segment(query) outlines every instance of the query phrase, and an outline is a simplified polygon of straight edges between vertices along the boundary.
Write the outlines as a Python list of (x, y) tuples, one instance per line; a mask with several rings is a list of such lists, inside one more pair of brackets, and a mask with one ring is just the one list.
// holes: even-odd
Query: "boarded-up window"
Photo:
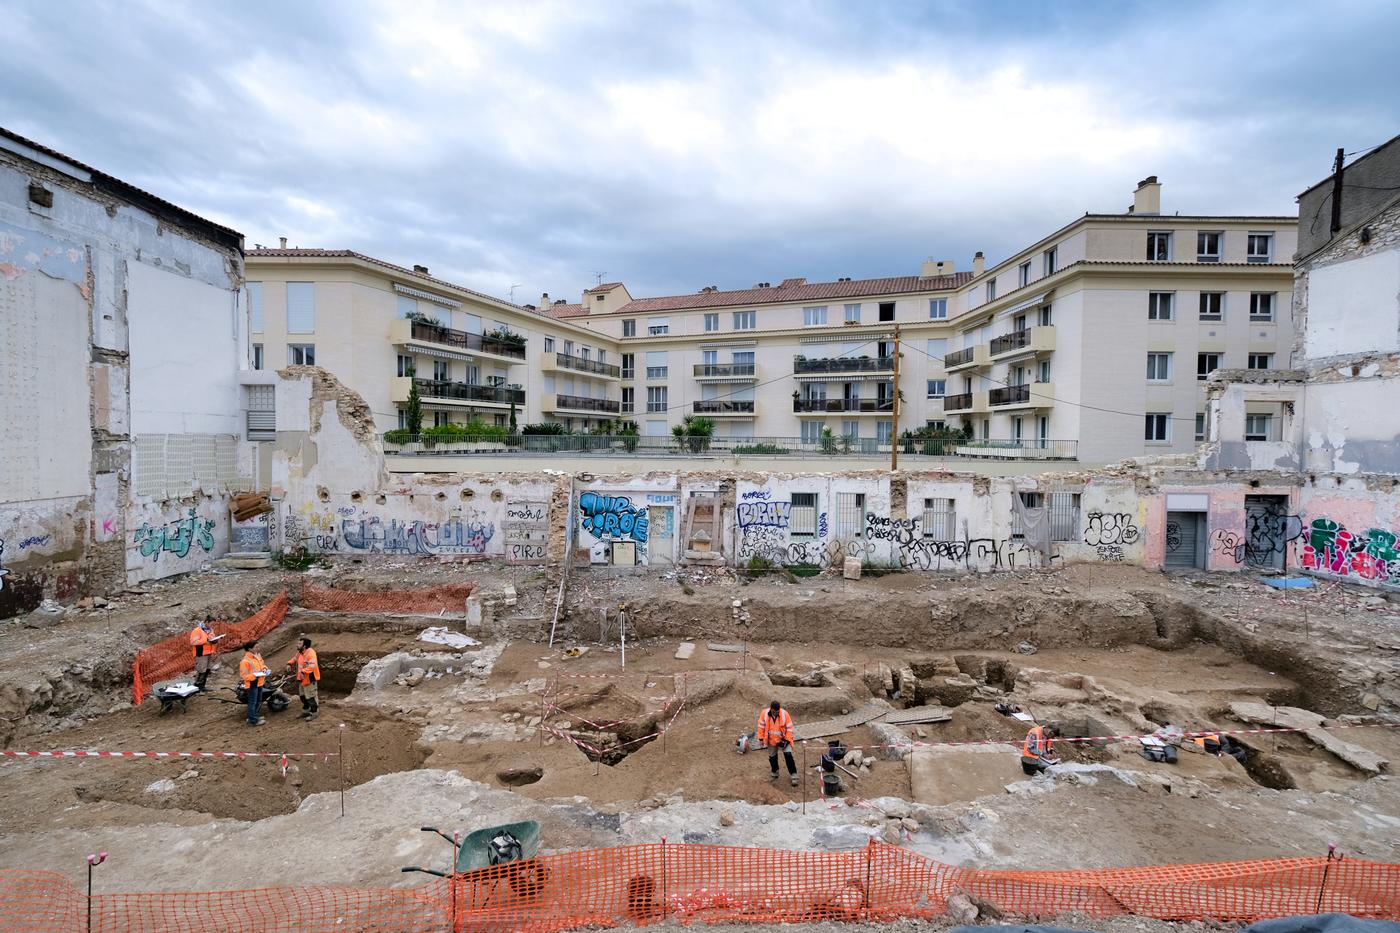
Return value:
[(287, 333), (315, 333), (315, 284), (308, 282), (288, 282), (287, 287)]
[(808, 539), (815, 538), (817, 533), (817, 521), (818, 497), (816, 493), (792, 493), (791, 500), (789, 532), (791, 539)]

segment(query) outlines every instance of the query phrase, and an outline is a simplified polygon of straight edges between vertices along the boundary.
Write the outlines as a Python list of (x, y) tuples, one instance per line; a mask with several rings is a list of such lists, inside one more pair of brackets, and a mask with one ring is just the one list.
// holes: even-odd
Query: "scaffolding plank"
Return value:
[(892, 712), (887, 706), (873, 704), (833, 719), (795, 725), (794, 731), (797, 740), (810, 740), (844, 733), (855, 727), (880, 718)]
[(919, 706), (890, 712), (885, 721), (890, 724), (917, 724), (949, 721), (952, 713), (946, 708), (939, 706)]

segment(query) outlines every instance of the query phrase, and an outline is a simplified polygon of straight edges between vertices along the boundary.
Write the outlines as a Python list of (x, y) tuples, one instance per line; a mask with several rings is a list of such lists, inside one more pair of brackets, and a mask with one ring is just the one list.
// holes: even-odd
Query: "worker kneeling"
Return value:
[(1034, 775), (1045, 771), (1049, 766), (1059, 764), (1060, 760), (1054, 753), (1054, 739), (1060, 736), (1060, 730), (1054, 725), (1033, 727), (1027, 734), (1024, 741), (1021, 758), (1021, 765), (1026, 775)]
[(770, 780), (776, 781), (779, 776), (778, 753), (783, 752), (791, 785), (798, 786), (797, 768), (792, 751), (792, 744), (794, 740), (794, 730), (791, 716), (781, 705), (779, 701), (773, 700), (768, 708), (760, 711), (756, 733), (756, 740), (759, 745), (768, 749), (771, 772)]

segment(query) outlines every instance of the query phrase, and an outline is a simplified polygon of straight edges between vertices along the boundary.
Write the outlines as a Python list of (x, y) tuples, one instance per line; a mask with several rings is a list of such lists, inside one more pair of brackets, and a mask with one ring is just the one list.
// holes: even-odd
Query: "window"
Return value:
[(669, 318), (663, 317), (648, 318), (648, 335), (653, 336), (665, 335), (669, 334)]
[(739, 311), (733, 313), (733, 330), (751, 330), (756, 328), (756, 311), (748, 310), (750, 311)]
[(1269, 263), (1272, 259), (1272, 253), (1273, 233), (1255, 233), (1248, 234), (1247, 247), (1247, 263)]
[(418, 303), (416, 299), (405, 295), (398, 295), (396, 301), (397, 311), (399, 319), (406, 319), (411, 317), (417, 313), (418, 309)]
[(630, 379), (635, 377), (635, 355), (632, 353), (623, 353), (621, 356), (621, 378), (626, 379)]
[(287, 333), (315, 333), (315, 316), (314, 283), (306, 282), (290, 282), (286, 284), (287, 310)]
[(397, 413), (398, 421), (398, 428), (405, 431), (408, 427), (408, 412), (404, 409), (399, 409)]
[(668, 355), (666, 351), (648, 351), (646, 355), (646, 379), (665, 379), (668, 375)]
[(466, 314), (466, 331), (480, 336), (483, 332), (483, 322), (480, 316), (473, 314)]
[(1271, 430), (1272, 416), (1268, 414), (1246, 414), (1245, 441), (1267, 441), (1271, 439)]
[(931, 363), (941, 366), (943, 359), (947, 352), (947, 338), (931, 338), (927, 340), (926, 351)]
[(263, 282), (247, 282), (246, 286), (248, 294), (249, 324), (252, 333), (262, 333), (265, 329), (263, 303)]
[(987, 282), (986, 287), (986, 295), (989, 302), (995, 299), (997, 294), (997, 281), (993, 279)]
[(1250, 300), (1250, 320), (1256, 322), (1270, 322), (1274, 320), (1274, 309), (1275, 293), (1251, 293)]
[(602, 348), (598, 349), (597, 361), (601, 364), (605, 364), (607, 359), (607, 351)]
[(1080, 493), (1060, 492), (1051, 492), (1048, 496), (1048, 509), (1051, 528), (1051, 541), (1078, 541), (1080, 536), (1079, 525), (1081, 497)]
[(1020, 264), (1018, 268), (1018, 287), (1024, 287), (1028, 285), (1030, 281), (1031, 264), (1029, 260)]
[(1197, 262), (1214, 263), (1221, 261), (1221, 246), (1222, 234), (1218, 232), (1197, 232)]
[(865, 493), (845, 493), (837, 492), (836, 497), (836, 514), (835, 533), (837, 538), (844, 540), (859, 539), (864, 536), (865, 520)]
[(621, 397), (620, 410), (624, 413), (632, 413), (635, 409), (635, 389), (632, 387), (623, 387), (621, 390)]
[(415, 368), (413, 358), (411, 355), (398, 354), (397, 357), (397, 365), (396, 372), (398, 377), (410, 377), (414, 375)]
[(668, 432), (667, 420), (646, 420), (646, 435), (650, 437), (660, 437), (665, 436)]
[(842, 425), (841, 436), (849, 441), (854, 441), (859, 438), (860, 434), (859, 429), (860, 425), (859, 421), (853, 420), (843, 420)]
[(929, 318), (933, 320), (947, 320), (947, 298), (938, 298), (929, 300)]
[(1038, 324), (1041, 326), (1051, 326), (1053, 321), (1052, 306), (1047, 304), (1038, 309)]
[(1011, 440), (1016, 441), (1019, 447), (1019, 442), (1023, 440), (1024, 430), (1024, 419), (1020, 416), (1015, 416), (1011, 418)]
[(1218, 352), (1207, 352), (1198, 354), (1198, 359), (1197, 376), (1199, 381), (1205, 381), (1208, 377), (1210, 373), (1220, 368), (1222, 354)]
[(574, 356), (574, 345), (572, 340), (564, 340), (562, 346), (562, 353), (567, 356)]
[(1171, 380), (1171, 364), (1172, 354), (1168, 352), (1149, 352), (1147, 356), (1147, 362), (1146, 371), (1148, 380), (1162, 382)]
[(946, 429), (946, 420), (933, 419), (931, 420), (926, 420), (926, 428), (935, 431), (942, 431)]
[(792, 493), (789, 520), (789, 539), (812, 539), (816, 537), (818, 529), (818, 497), (816, 493)]
[(544, 340), (544, 352), (549, 353), (554, 353), (554, 337), (546, 337)]
[(896, 306), (895, 302), (882, 302), (878, 304), (878, 320), (882, 322), (893, 322), (895, 319), (895, 312)]
[(1206, 439), (1206, 415), (1202, 412), (1195, 413), (1194, 434), (1194, 441), (1203, 443)]
[(800, 424), (801, 441), (805, 444), (814, 444), (819, 442), (824, 425), (820, 421), (812, 420), (802, 420)]
[(260, 343), (252, 344), (252, 370), (262, 370), (264, 367), (264, 345)]
[(817, 307), (805, 307), (803, 310), (804, 326), (808, 327), (817, 326), (824, 326), (827, 322), (827, 306), (819, 306)]
[(1170, 415), (1166, 413), (1150, 413), (1145, 416), (1145, 440), (1149, 442), (1165, 443), (1170, 441)]
[(858, 303), (844, 304), (844, 321), (858, 323), (861, 319), (861, 305)]
[(1051, 360), (1041, 360), (1038, 365), (1037, 381), (1041, 383), (1049, 383), (1051, 378)]
[(1058, 260), (1057, 247), (1052, 247), (1044, 251), (1042, 255), (1043, 275), (1048, 276), (1056, 272), (1058, 268)]
[(886, 445), (891, 444), (893, 436), (893, 421), (880, 421), (876, 423), (876, 441), (878, 445)]
[(636, 319), (624, 319), (622, 322), (622, 337), (634, 337), (636, 334)]
[(1148, 320), (1153, 321), (1171, 321), (1173, 317), (1173, 305), (1174, 293), (1168, 292), (1150, 292), (1148, 296)]
[(927, 399), (934, 399), (941, 398), (945, 395), (946, 379), (929, 379), (927, 382)]
[(668, 409), (668, 387), (664, 386), (649, 386), (647, 389), (647, 410), (649, 413), (664, 412)]
[(1255, 370), (1264, 370), (1272, 368), (1273, 358), (1273, 354), (1269, 353), (1250, 353), (1248, 356), (1248, 369)]
[(433, 361), (433, 379), (436, 381), (450, 381), (450, 364), (445, 361)]
[(288, 349), (288, 365), (315, 365), (315, 347), (311, 344), (289, 344)]
[(1203, 321), (1223, 321), (1224, 292), (1201, 292), (1199, 298), (1199, 319)]
[(719, 313), (706, 313), (703, 317), (703, 326), (705, 332), (714, 332), (719, 330)]
[(440, 427), (450, 423), (450, 417), (449, 413), (442, 411), (433, 411), (433, 427)]
[(1017, 332), (1028, 330), (1028, 322), (1027, 315), (1023, 314), (1020, 314), (1013, 317), (1013, 330)]
[(591, 348), (586, 347), (582, 347), (579, 352), (579, 356), (582, 360), (587, 361), (591, 360), (592, 351)]
[(1168, 261), (1171, 257), (1171, 242), (1172, 234), (1168, 232), (1148, 232), (1147, 237), (1146, 260), (1151, 261)]

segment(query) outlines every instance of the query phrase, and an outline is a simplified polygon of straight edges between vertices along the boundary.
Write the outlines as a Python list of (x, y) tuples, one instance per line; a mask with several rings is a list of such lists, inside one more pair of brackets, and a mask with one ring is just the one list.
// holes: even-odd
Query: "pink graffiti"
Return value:
[(115, 532), (114, 523), (114, 519), (111, 518), (107, 518), (102, 520), (102, 532), (105, 534), (111, 534)]

